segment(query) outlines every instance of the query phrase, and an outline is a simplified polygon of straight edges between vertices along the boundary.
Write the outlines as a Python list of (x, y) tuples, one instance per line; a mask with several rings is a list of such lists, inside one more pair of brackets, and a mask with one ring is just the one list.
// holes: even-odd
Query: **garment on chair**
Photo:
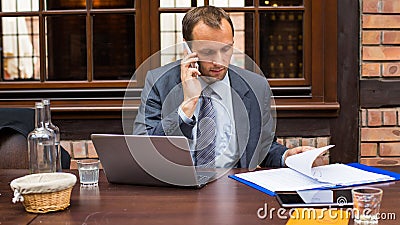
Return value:
[[(29, 133), (34, 130), (35, 126), (35, 114), (34, 109), (26, 108), (0, 108), (0, 131), (10, 129), (16, 132), (0, 132), (1, 135), (5, 135), (9, 133), (13, 136), (17, 131), (17, 133), (22, 134), (25, 138), (25, 142)], [(61, 146), (61, 163), (63, 169), (70, 169), (70, 156), (68, 152)], [(27, 154), (28, 149), (25, 150), (26, 154)], [(1, 142), (0, 147), (1, 149)]]

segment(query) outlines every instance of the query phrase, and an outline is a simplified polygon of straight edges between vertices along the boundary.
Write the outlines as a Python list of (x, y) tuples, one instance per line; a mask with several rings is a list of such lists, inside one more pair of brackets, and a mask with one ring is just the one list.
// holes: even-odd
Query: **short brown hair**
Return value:
[(182, 24), (182, 29), (183, 37), (186, 41), (190, 41), (193, 39), (192, 34), (194, 26), (200, 21), (204, 22), (207, 26), (218, 29), (222, 28), (221, 27), (221, 20), (226, 19), (229, 23), (231, 27), (232, 31), (232, 36), (234, 36), (234, 31), (233, 24), (229, 16), (223, 9), (213, 6), (200, 6), (202, 7), (197, 7), (187, 12), (183, 19)]

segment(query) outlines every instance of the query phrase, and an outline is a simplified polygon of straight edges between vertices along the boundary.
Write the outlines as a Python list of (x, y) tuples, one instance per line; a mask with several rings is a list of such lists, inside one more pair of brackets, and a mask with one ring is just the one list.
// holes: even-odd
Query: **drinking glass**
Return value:
[(352, 189), (352, 194), (354, 206), (354, 210), (353, 214), (354, 218), (354, 223), (357, 225), (367, 225), (378, 224), (378, 215), (380, 207), (382, 197), (383, 193), (382, 189), (370, 187), (361, 187)]
[(98, 185), (99, 173), (99, 160), (97, 159), (82, 159), (84, 160), (79, 160), (77, 161), (81, 186), (96, 186)]

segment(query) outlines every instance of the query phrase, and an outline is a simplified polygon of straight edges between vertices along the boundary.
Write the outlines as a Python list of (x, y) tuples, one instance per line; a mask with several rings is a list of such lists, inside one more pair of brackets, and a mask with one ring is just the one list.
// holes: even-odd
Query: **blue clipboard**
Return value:
[[(385, 170), (378, 168), (357, 163), (351, 163), (346, 165), (366, 171), (375, 173), (389, 176), (394, 178), (394, 180), (389, 180), (392, 181), (400, 180), (400, 174), (390, 171)], [(234, 175), (229, 175), (228, 177), (235, 180), (240, 182), (253, 188), (267, 194), (271, 196), (276, 196), (276, 193), (272, 191), (262, 187), (258, 185), (248, 181), (240, 178)], [(345, 186), (333, 186), (328, 188), (338, 188), (343, 187), (358, 186), (366, 184), (373, 184), (371, 183), (366, 183), (362, 184), (353, 185)], [(380, 182), (372, 182), (375, 183), (380, 183), (383, 181), (378, 181)], [(385, 181), (388, 182), (390, 181)]]

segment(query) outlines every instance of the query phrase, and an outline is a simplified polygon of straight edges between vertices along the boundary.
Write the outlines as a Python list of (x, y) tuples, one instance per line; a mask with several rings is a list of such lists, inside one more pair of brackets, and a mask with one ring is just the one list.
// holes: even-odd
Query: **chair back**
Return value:
[[(0, 108), (0, 169), (27, 169), (29, 166), (27, 136), (35, 127), (34, 123), (35, 119), (35, 114), (34, 109), (28, 108)], [(63, 169), (70, 169), (70, 156), (68, 152), (61, 147), (61, 163)]]

